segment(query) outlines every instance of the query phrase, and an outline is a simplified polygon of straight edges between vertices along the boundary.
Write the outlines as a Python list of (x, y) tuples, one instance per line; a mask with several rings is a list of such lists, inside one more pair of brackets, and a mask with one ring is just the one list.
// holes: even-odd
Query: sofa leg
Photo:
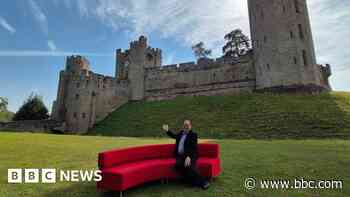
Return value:
[(120, 196), (121, 197), (123, 197), (123, 191), (121, 191), (119, 192)]

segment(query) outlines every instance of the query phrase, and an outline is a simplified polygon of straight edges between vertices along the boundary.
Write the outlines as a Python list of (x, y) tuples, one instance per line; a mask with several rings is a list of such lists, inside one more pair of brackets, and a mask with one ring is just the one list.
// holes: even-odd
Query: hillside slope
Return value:
[(218, 138), (294, 138), (314, 137), (318, 138), (327, 137), (350, 138), (350, 92), (333, 92), (329, 94), (313, 95), (296, 95), (284, 94), (280, 95), (264, 94), (256, 94), (233, 96), (191, 97), (181, 97), (171, 101), (129, 103), (120, 108), (98, 124), (89, 132), (93, 135), (124, 136), (164, 136), (164, 132), (161, 131), (161, 124), (168, 124), (173, 128), (180, 128), (184, 118), (192, 118), (194, 127), (201, 137)]

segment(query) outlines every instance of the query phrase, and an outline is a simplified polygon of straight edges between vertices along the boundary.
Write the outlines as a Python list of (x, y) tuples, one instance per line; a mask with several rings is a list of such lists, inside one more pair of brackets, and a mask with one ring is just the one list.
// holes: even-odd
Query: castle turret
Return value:
[(71, 71), (77, 73), (81, 73), (83, 71), (88, 72), (90, 69), (90, 64), (88, 60), (84, 57), (77, 55), (79, 56), (71, 56), (67, 57), (66, 62), (66, 69), (67, 71)]
[(306, 0), (248, 0), (251, 34), (254, 51), (254, 59), (256, 71), (256, 84), (258, 90), (279, 88), (300, 87), (310, 87), (317, 90), (322, 89), (321, 82), (320, 66), (316, 64), (315, 53)]
[(116, 77), (120, 80), (129, 80), (130, 84), (130, 100), (138, 101), (144, 99), (144, 82), (145, 68), (160, 67), (162, 63), (162, 59), (161, 50), (149, 47), (147, 43), (147, 39), (145, 36), (141, 36), (138, 40), (130, 43), (130, 49), (123, 52), (121, 49), (118, 49), (116, 54), (117, 58), (116, 62)]

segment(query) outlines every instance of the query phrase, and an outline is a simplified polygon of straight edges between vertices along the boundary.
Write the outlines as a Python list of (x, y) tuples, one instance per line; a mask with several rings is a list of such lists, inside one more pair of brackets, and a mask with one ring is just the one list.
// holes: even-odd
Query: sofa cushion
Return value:
[(175, 172), (172, 172), (172, 167), (175, 163), (175, 159), (171, 158), (166, 159), (155, 159), (139, 161), (128, 163), (122, 164), (118, 166), (106, 169), (102, 171), (103, 181), (104, 182), (112, 183), (114, 188), (122, 190), (150, 181), (165, 178), (170, 174)]

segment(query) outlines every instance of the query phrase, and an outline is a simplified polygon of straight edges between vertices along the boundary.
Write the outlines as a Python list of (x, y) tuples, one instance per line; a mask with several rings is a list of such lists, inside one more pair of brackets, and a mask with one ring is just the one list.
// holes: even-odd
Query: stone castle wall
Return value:
[(307, 4), (307, 0), (248, 0), (248, 4), (249, 12), (252, 42), (254, 50), (254, 59), (257, 76), (257, 89), (266, 89), (278, 87), (297, 86), (319, 86), (319, 89), (327, 89), (327, 86), (323, 86), (322, 77), (323, 68), (317, 65), (315, 54), (312, 32), (309, 17)]
[(255, 72), (251, 55), (248, 55), (237, 60), (231, 58), (207, 59), (200, 59), (197, 64), (193, 62), (157, 67), (146, 69), (145, 76), (145, 100), (156, 100), (171, 99), (181, 95), (205, 95), (228, 94), (235, 94), (243, 92), (252, 92), (255, 87)]
[(129, 89), (127, 81), (121, 81), (114, 78), (94, 73), (88, 70), (71, 70), (69, 66), (66, 67), (68, 68), (60, 73), (60, 78), (58, 95), (57, 99), (54, 103), (52, 113), (54, 120), (64, 121), (67, 130), (78, 131), (86, 131), (90, 128), (97, 122), (103, 119), (111, 112), (128, 101), (128, 94)]
[(146, 37), (142, 36), (137, 40), (130, 43), (130, 48), (124, 51), (119, 48), (116, 52), (116, 68), (115, 77), (108, 77), (91, 72), (88, 60), (80, 56), (68, 57), (65, 70), (61, 71), (57, 98), (53, 106), (53, 119), (64, 122), (67, 130), (77, 132), (85, 132), (97, 122), (105, 118), (108, 114), (128, 101), (142, 101), (172, 99), (178, 96), (185, 95), (189, 96), (198, 95), (236, 94), (244, 92), (263, 91), (291, 91), (299, 92), (303, 91), (316, 92), (331, 89), (328, 79), (331, 74), (331, 69), (329, 65), (325, 66), (318, 65), (316, 61), (306, 0), (248, 0), (249, 13), (253, 48), (247, 55), (237, 58), (199, 59), (197, 63), (193, 62), (162, 66), (162, 50), (148, 46)]
[(53, 120), (27, 120), (23, 121), (14, 121), (3, 123), (0, 122), (0, 130), (7, 131), (14, 131), (33, 132), (50, 132), (56, 128), (61, 126), (61, 122), (60, 122)]

